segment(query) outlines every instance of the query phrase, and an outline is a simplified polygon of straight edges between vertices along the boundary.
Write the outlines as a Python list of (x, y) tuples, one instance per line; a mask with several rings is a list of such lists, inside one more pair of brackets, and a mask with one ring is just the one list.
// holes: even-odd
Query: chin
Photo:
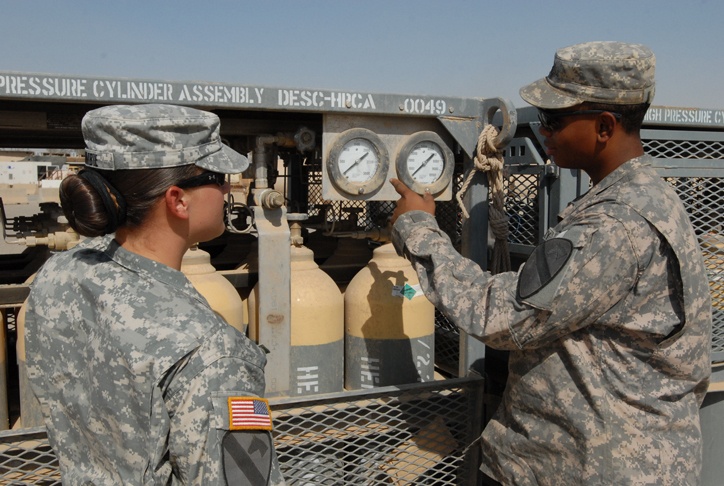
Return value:
[(220, 236), (224, 233), (226, 227), (222, 225), (217, 231), (213, 232), (209, 232), (205, 234), (200, 236), (197, 242), (202, 243), (210, 241)]
[(571, 168), (571, 166), (564, 161), (560, 161), (554, 156), (550, 156), (550, 160), (557, 166), (561, 168)]

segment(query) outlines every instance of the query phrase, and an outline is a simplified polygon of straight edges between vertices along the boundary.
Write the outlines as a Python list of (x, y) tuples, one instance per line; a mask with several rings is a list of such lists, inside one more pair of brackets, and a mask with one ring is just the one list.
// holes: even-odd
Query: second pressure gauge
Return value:
[(389, 156), (384, 144), (380, 138), (372, 131), (362, 128), (353, 128), (343, 132), (332, 142), (327, 161), (327, 168), (331, 181), (342, 191), (352, 195), (364, 195), (376, 191), (384, 184), (389, 168)]
[(454, 157), (447, 145), (437, 133), (428, 131), (412, 134), (402, 145), (398, 151), (396, 161), (396, 167), (398, 178), (414, 191), (421, 194), (427, 192), (434, 195), (443, 191), (450, 183), (454, 167)]

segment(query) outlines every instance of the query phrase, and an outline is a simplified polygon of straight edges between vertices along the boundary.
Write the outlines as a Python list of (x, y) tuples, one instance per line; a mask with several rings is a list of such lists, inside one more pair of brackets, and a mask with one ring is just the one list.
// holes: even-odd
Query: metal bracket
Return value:
[(290, 276), (291, 244), (290, 229), (287, 221), (285, 208), (267, 209), (256, 206), (253, 208), (258, 237), (259, 264), (258, 269), (258, 305), (259, 309), (258, 320), (258, 342), (268, 350), (266, 371), (266, 396), (288, 395), (290, 383), (291, 315), (291, 287)]
[(503, 121), (500, 132), (494, 141), (495, 147), (500, 150), (507, 146), (514, 137), (517, 127), (517, 112), (514, 106), (509, 100), (502, 98), (490, 98), (484, 100), (482, 106), (485, 124), (492, 124), (493, 118), (497, 111), (501, 112)]

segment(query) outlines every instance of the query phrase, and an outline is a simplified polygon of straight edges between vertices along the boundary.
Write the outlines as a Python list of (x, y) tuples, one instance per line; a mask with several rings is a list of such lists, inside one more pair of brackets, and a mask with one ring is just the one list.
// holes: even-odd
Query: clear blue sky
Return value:
[(515, 106), (526, 106), (518, 95), (519, 87), (548, 74), (556, 48), (591, 40), (617, 40), (642, 43), (652, 48), (657, 56), (657, 105), (724, 109), (724, 0), (533, 0), (529, 1), (503, 0), (286, 0), (282, 1), (148, 0), (0, 0), (2, 36), (0, 43), (0, 71), (236, 83), (247, 85), (487, 98), (502, 97), (511, 100)]

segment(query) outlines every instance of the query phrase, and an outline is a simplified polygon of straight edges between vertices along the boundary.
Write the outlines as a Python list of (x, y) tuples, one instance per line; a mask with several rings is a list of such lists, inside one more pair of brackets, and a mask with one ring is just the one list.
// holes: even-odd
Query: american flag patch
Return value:
[(267, 399), (252, 397), (228, 397), (229, 417), (229, 430), (272, 430), (272, 424), (271, 415)]

